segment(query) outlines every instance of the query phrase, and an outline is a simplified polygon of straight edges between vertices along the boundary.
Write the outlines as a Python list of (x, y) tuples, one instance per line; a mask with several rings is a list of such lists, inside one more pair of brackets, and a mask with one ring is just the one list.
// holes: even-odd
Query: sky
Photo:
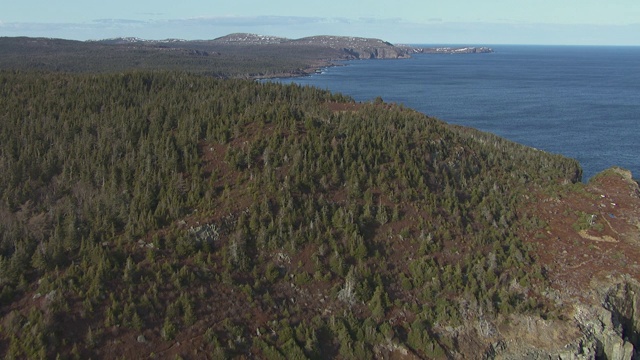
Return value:
[(48, 37), (81, 40), (101, 39), (119, 37), (137, 37), (145, 39), (212, 39), (232, 33), (243, 32), (294, 38), (316, 35), (342, 35), (380, 38), (394, 43), (413, 44), (533, 44), (564, 45), (640, 45), (640, 1), (636, 0), (365, 0), (358, 1), (324, 0), (318, 2), (282, 0), (228, 0), (224, 1), (170, 0), (81, 0), (22, 0), (5, 2), (0, 13), (0, 36)]

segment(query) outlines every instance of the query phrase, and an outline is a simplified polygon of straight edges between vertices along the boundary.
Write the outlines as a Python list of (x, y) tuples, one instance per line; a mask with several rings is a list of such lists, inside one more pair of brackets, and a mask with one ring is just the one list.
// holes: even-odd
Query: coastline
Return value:
[[(331, 69), (321, 76), (281, 80), (327, 89), (349, 95), (357, 101), (369, 101), (380, 95), (387, 101), (402, 103), (411, 108), (454, 124), (464, 125), (492, 133), (538, 149), (578, 159), (583, 167), (583, 183), (614, 164), (632, 171), (635, 180), (640, 179), (638, 163), (632, 154), (638, 149), (632, 130), (637, 127), (638, 104), (634, 100), (638, 89), (630, 80), (637, 76), (631, 71), (638, 62), (638, 49), (623, 48), (516, 46), (500, 46), (489, 56), (432, 56), (428, 54), (419, 54), (404, 62), (336, 62), (350, 67)], [(574, 68), (569, 75), (565, 71), (576, 59), (580, 59), (581, 68)], [(610, 67), (610, 59), (615, 59), (619, 69)], [(601, 147), (592, 147), (593, 143), (608, 144)], [(593, 86), (594, 83), (608, 86)]]
[[(354, 60), (402, 60), (409, 59), (416, 54), (441, 55), (457, 55), (494, 53), (493, 49), (489, 47), (477, 47), (473, 46), (461, 47), (451, 47), (447, 46), (435, 47), (426, 47), (403, 45), (397, 45), (396, 47), (402, 50), (402, 54), (395, 57), (379, 56), (372, 56), (368, 58), (364, 57), (351, 56), (342, 56), (326, 60), (319, 60), (315, 63), (310, 64), (307, 68), (294, 71), (267, 75), (262, 74), (251, 77), (256, 80), (279, 79), (295, 78), (309, 76), (320, 72), (324, 69), (330, 68), (336, 66), (347, 66), (336, 63), (342, 61), (342, 62)], [(343, 49), (348, 52), (347, 49)]]
[(343, 59), (334, 59), (311, 65), (304, 69), (300, 69), (296, 71), (265, 75), (266, 74), (261, 74), (256, 76), (252, 76), (251, 79), (260, 81), (264, 80), (285, 79), (298, 78), (310, 76), (316, 74), (322, 73), (326, 69), (339, 66), (348, 66), (345, 64), (340, 64), (336, 62), (343, 61), (350, 61)]

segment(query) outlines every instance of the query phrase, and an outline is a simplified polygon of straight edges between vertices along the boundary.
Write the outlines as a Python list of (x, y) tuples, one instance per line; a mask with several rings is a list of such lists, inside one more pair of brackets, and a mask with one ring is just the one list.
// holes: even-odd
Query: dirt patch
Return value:
[(585, 239), (600, 242), (607, 242), (616, 243), (619, 241), (608, 235), (598, 236), (596, 236), (591, 235), (586, 231), (588, 230), (579, 230), (579, 235)]
[(637, 224), (640, 217), (640, 198), (638, 194), (638, 185), (628, 174), (613, 170), (609, 170), (594, 178), (589, 184), (564, 185), (566, 188), (558, 192), (559, 196), (550, 196), (540, 191), (532, 190), (531, 205), (533, 211), (529, 214), (538, 218), (542, 224), (539, 229), (524, 236), (527, 240), (535, 245), (537, 255), (552, 284), (556, 289), (574, 294), (580, 294), (587, 288), (593, 279), (622, 274), (627, 274), (640, 281), (640, 230)]

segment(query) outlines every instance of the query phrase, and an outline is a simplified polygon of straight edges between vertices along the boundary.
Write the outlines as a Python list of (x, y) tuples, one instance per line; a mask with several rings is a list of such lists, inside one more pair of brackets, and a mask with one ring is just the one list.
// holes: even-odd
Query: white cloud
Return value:
[(149, 16), (154, 16), (152, 17), (161, 16), (167, 15), (165, 13), (147, 12), (137, 12), (136, 15)]
[(92, 20), (93, 23), (111, 25), (142, 25), (150, 23), (147, 21), (125, 19), (96, 19)]
[(622, 26), (608, 26), (536, 24), (511, 22), (507, 19), (501, 19), (495, 22), (468, 22), (452, 23), (436, 17), (421, 22), (408, 22), (398, 18), (368, 18), (276, 16), (220, 16), (177, 19), (156, 19), (142, 20), (120, 19), (98, 19), (85, 23), (14, 23), (0, 22), (0, 36), (16, 36), (55, 37), (81, 40), (131, 36), (149, 39), (182, 38), (187, 39), (210, 39), (236, 32), (247, 32), (294, 38), (323, 34), (374, 37), (397, 43), (501, 44), (519, 44), (640, 45), (640, 39), (633, 35), (640, 33), (640, 24)]
[(240, 16), (227, 16), (223, 17), (206, 17), (183, 19), (167, 20), (174, 24), (179, 24), (192, 25), (196, 24), (205, 25), (222, 25), (245, 26), (253, 27), (258, 26), (263, 26), (267, 25), (271, 26), (302, 25), (312, 23), (326, 22), (326, 19), (316, 17), (272, 16), (242, 17)]

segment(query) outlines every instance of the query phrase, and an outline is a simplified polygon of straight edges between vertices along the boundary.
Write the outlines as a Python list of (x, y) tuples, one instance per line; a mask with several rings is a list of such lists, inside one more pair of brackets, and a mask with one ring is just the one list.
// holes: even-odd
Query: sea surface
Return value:
[(468, 126), (493, 133), (519, 143), (578, 159), (583, 169), (583, 181), (612, 166), (618, 166), (631, 170), (635, 179), (640, 177), (640, 47), (529, 46), (491, 45), (495, 52), (487, 54), (420, 54), (404, 60), (361, 60), (342, 62), (317, 74), (301, 78), (277, 80), (313, 86), (349, 95), (357, 101), (370, 101), (379, 96), (386, 102), (399, 103), (450, 123)]

